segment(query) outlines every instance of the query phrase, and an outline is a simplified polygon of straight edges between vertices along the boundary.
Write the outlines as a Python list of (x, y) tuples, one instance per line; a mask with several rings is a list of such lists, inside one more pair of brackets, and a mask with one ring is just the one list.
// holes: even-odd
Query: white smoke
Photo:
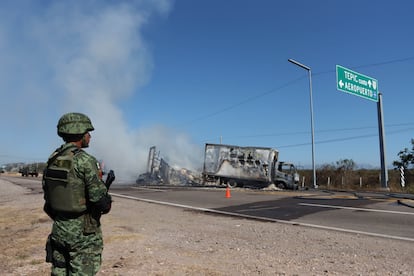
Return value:
[[(104, 160), (107, 168), (115, 169), (118, 179), (123, 180), (136, 179), (137, 175), (145, 171), (149, 147), (155, 145), (174, 164), (191, 169), (199, 168), (201, 162), (201, 150), (191, 142), (190, 137), (163, 126), (156, 126), (145, 129), (130, 129), (119, 106), (121, 102), (126, 100), (150, 81), (153, 64), (142, 33), (142, 28), (152, 19), (162, 18), (170, 13), (171, 5), (169, 0), (123, 1), (90, 1), (52, 1), (37, 13), (30, 14), (29, 23), (24, 28), (25, 39), (33, 43), (34, 58), (33, 63), (39, 63), (43, 78), (46, 74), (50, 90), (41, 92), (50, 106), (54, 107), (55, 121), (65, 112), (81, 112), (87, 114), (91, 119), (95, 128), (93, 132), (89, 151), (98, 158)], [(5, 37), (4, 33), (0, 27), (0, 36)], [(53, 123), (50, 128), (56, 127)]]

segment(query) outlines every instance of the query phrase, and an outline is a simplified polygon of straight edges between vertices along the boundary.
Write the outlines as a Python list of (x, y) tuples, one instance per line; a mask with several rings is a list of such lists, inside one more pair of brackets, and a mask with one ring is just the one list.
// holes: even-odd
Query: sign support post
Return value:
[(378, 97), (377, 108), (378, 115), (379, 137), (380, 150), (381, 170), (381, 188), (387, 190), (389, 189), (388, 184), (388, 172), (386, 168), (386, 163), (385, 144), (385, 140), (384, 127), (383, 116), (382, 97), (382, 93), (378, 93)]
[(385, 190), (389, 190), (388, 183), (388, 172), (386, 166), (385, 141), (384, 127), (383, 116), (382, 97), (382, 93), (378, 93), (378, 81), (375, 79), (351, 70), (336, 64), (337, 90), (357, 96), (373, 101), (377, 102), (378, 125), (379, 131), (380, 158), (381, 166), (381, 188)]

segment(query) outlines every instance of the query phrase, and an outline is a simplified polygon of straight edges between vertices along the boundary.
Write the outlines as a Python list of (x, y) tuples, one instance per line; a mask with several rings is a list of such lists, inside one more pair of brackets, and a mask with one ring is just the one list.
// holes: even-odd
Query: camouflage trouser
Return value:
[(101, 258), (103, 247), (102, 235), (99, 233), (94, 234), (84, 235), (79, 236), (77, 240), (73, 241), (68, 241), (58, 240), (51, 234), (52, 266), (51, 275), (62, 276), (74, 275), (91, 276), (96, 274), (99, 270), (101, 263)]

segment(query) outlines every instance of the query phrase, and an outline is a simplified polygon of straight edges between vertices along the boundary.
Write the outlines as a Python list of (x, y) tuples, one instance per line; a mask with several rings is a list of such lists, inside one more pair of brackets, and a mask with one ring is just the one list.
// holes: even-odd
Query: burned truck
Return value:
[(298, 189), (299, 175), (294, 165), (290, 163), (278, 161), (278, 151), (274, 149), (266, 147), (243, 147), (234, 145), (212, 144), (205, 144), (205, 150), (204, 163), (202, 175), (204, 185), (227, 185), (231, 187), (236, 187), (251, 186), (259, 188), (267, 187), (272, 184), (279, 188), (286, 189)]

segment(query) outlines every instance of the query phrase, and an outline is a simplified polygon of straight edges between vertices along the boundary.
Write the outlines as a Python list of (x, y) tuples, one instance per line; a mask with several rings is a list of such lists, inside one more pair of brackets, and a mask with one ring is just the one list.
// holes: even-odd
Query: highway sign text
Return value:
[(341, 66), (337, 65), (336, 64), (337, 82), (337, 89), (344, 92), (348, 93), (368, 99), (373, 101), (378, 102), (378, 81), (375, 79), (356, 72)]

